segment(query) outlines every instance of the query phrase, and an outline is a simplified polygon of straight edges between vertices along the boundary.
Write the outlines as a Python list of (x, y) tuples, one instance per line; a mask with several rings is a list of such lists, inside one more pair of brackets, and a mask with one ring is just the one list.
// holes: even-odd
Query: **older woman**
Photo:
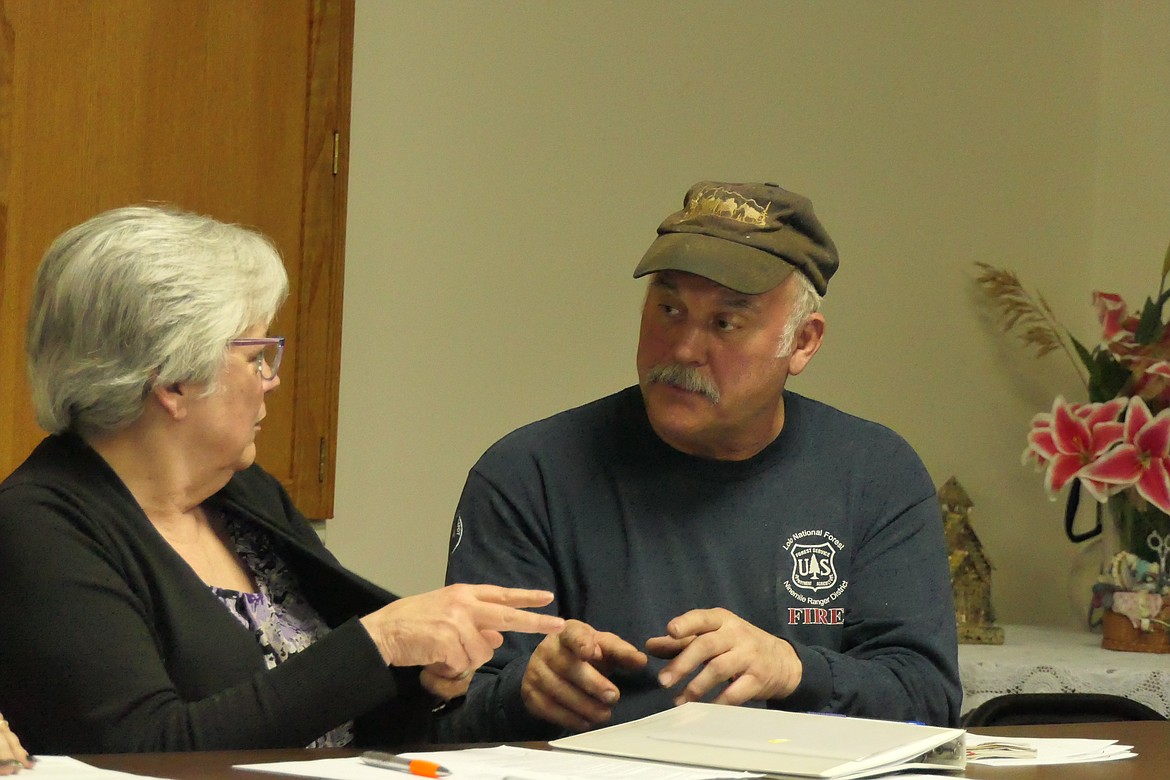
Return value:
[(0, 700), (34, 753), (153, 751), (397, 743), (424, 738), (432, 708), (466, 690), (469, 675), (502, 643), (501, 631), (559, 631), (562, 620), (521, 609), (548, 604), (552, 594), (482, 585), (455, 587), (398, 599), (339, 565), (275, 479), (253, 463), (267, 394), (276, 388), (283, 340), (266, 332), (287, 291), (287, 277), (274, 247), (254, 232), (195, 215), (150, 206), (108, 211), (66, 232), (51, 245), (38, 271), (26, 337), (28, 369), (37, 419), (50, 434), (0, 487)]
[(13, 774), (32, 765), (28, 752), (24, 749), (16, 735), (12, 732), (6, 719), (0, 714), (0, 775)]

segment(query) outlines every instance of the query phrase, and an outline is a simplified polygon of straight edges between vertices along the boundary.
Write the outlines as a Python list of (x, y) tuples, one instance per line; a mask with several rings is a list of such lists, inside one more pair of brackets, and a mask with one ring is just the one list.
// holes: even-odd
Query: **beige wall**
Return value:
[(1010, 266), (1039, 288), (1084, 340), (1095, 338), (1088, 298), (1094, 282), (1134, 296), (1149, 294), (1170, 232), (1170, 59), (1170, 3), (1063, 1), (990, 2), (380, 2), (360, 0), (357, 7), (349, 220), (336, 513), (328, 528), (328, 544), (348, 565), (404, 594), (441, 585), (450, 518), (468, 468), (492, 441), (519, 425), (632, 384), (637, 315), (644, 286), (629, 275), (660, 221), (697, 179), (772, 180), (811, 197), (840, 249), (843, 264), (826, 301), (828, 344), (790, 388), (893, 427), (916, 447), (937, 483), (957, 474), (975, 501), (975, 522), (995, 564), (995, 600), (1003, 622), (1071, 623), (1070, 570), (1080, 557), (1060, 529), (1062, 505), (1046, 500), (1039, 477), (1018, 463), (1029, 419), (1058, 393), (1078, 394), (1075, 374), (1057, 356), (1037, 363), (990, 325), (971, 278), (977, 259)]

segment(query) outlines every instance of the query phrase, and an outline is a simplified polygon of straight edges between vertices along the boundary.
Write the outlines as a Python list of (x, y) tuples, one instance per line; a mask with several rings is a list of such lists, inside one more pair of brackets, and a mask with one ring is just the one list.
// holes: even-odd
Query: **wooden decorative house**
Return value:
[(995, 617), (991, 601), (991, 564), (971, 524), (970, 518), (973, 502), (953, 475), (938, 491), (946, 536), (959, 642), (970, 644), (1003, 644), (1003, 629), (994, 625)]

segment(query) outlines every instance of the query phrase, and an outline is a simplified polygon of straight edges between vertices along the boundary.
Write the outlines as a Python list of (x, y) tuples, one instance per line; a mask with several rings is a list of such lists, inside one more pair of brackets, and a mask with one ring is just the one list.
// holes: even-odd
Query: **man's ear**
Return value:
[(166, 414), (174, 420), (180, 420), (185, 418), (188, 412), (189, 402), (192, 396), (190, 386), (183, 383), (175, 383), (168, 385), (161, 383), (156, 383), (151, 390), (150, 394)]
[(794, 349), (789, 358), (788, 374), (793, 375), (801, 373), (819, 349), (823, 340), (826, 325), (824, 316), (818, 312), (810, 315), (798, 331), (796, 335)]

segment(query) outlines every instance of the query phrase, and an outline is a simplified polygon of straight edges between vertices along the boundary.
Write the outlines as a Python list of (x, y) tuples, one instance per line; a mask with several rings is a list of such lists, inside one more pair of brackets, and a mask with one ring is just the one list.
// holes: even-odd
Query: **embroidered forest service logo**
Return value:
[(837, 583), (837, 575), (834, 565), (835, 550), (830, 543), (825, 542), (820, 544), (793, 544), (789, 549), (794, 565), (791, 581), (796, 586), (806, 590), (817, 591), (831, 588)]
[(687, 218), (704, 215), (710, 215), (723, 217), (747, 224), (763, 227), (767, 221), (767, 213), (772, 203), (762, 207), (753, 199), (747, 198), (723, 187), (701, 189), (687, 203), (684, 210)]
[[(828, 531), (810, 529), (795, 533), (786, 540), (783, 547), (789, 554), (792, 565), (789, 576), (783, 583), (784, 588), (792, 598), (811, 607), (822, 607), (838, 598), (848, 588), (848, 582), (840, 579), (836, 566), (836, 555), (845, 545)], [(789, 609), (789, 624), (823, 623), (828, 624), (840, 624), (843, 619), (843, 610), (839, 608), (825, 610)]]

